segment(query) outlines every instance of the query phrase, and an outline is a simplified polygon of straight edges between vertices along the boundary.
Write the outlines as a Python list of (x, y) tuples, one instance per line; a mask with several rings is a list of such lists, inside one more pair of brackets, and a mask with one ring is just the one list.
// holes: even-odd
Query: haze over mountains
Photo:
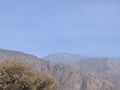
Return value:
[[(108, 77), (110, 76), (104, 76), (108, 74), (105, 73), (107, 73), (111, 74), (113, 76), (111, 72), (115, 71), (117, 72), (118, 70), (118, 73), (114, 73), (115, 75), (117, 74), (119, 80), (119, 63), (115, 61), (115, 62), (111, 60), (110, 61), (105, 59), (100, 63), (100, 60), (97, 61), (97, 59), (90, 59), (89, 61), (87, 57), (75, 56), (75, 58), (74, 59), (74, 55), (65, 55), (64, 53), (63, 57), (58, 55), (60, 57), (56, 59), (64, 63), (64, 56), (66, 60), (71, 59), (68, 63), (71, 64), (71, 65), (59, 63), (52, 63), (54, 62), (44, 60), (37, 57), (33, 55), (27, 54), (26, 54), (22, 52), (13, 51), (0, 49), (0, 60), (7, 60), (16, 59), (28, 64), (30, 64), (33, 68), (35, 70), (41, 73), (46, 73), (50, 75), (56, 79), (59, 83), (61, 87), (61, 90), (120, 90), (120, 89), (116, 83), (116, 79), (115, 81), (110, 78)], [(89, 66), (92, 69), (88, 70)], [(55, 60), (55, 58), (54, 58), (50, 60)], [(102, 64), (106, 67), (101, 66)], [(99, 68), (97, 69), (93, 70), (95, 69), (93, 68)], [(48, 57), (44, 58), (47, 59), (48, 59)], [(81, 57), (80, 59), (79, 61), (79, 57)], [(118, 66), (114, 66), (114, 64), (116, 65)], [(67, 62), (67, 61), (65, 62), (66, 64)], [(99, 61), (99, 64), (96, 63), (98, 63)], [(106, 65), (107, 62), (107, 67)], [(99, 67), (100, 65), (101, 67)], [(83, 62), (84, 61), (86, 62)], [(107, 68), (108, 67), (110, 68)], [(100, 71), (97, 71), (98, 70)]]
[(110, 58), (93, 58), (82, 56), (77, 55), (73, 54), (65, 53), (58, 53), (54, 54), (51, 54), (43, 58), (46, 60), (49, 60), (55, 62), (59, 62), (67, 64), (74, 65), (74, 66), (76, 65), (81, 67), (84, 68), (95, 71), (99, 73), (105, 74), (106, 76), (116, 83), (120, 85), (120, 62), (117, 60)]
[[(95, 57), (89, 57), (81, 55), (69, 53), (54, 53), (50, 54), (46, 56), (43, 57), (43, 59), (45, 59), (55, 62), (65, 63), (68, 64), (68, 63), (71, 64), (72, 62), (72, 64), (76, 62), (77, 61), (83, 60), (84, 58), (84, 60), (89, 59), (94, 59), (99, 60), (106, 59), (119, 60), (120, 58), (119, 56), (111, 57), (103, 57), (99, 58)], [(69, 59), (69, 60), (68, 61), (68, 59)]]

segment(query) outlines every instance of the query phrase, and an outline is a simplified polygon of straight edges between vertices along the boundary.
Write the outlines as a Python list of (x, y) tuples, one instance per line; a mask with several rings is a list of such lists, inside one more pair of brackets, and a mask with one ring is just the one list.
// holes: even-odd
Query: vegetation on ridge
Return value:
[(13, 61), (4, 61), (0, 62), (0, 90), (57, 90), (58, 85), (57, 84), (54, 79), (53, 79), (47, 75), (43, 74), (39, 74), (33, 71), (31, 67), (16, 60), (11, 60)]

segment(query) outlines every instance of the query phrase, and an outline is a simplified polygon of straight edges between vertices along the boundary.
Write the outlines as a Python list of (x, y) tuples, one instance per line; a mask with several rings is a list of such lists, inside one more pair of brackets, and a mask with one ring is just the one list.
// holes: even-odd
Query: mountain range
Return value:
[[(110, 60), (111, 62), (110, 61), (105, 59), (108, 64), (107, 67), (104, 60), (102, 61), (101, 59), (101, 63), (97, 64), (97, 60), (100, 62), (97, 58), (95, 61), (93, 59), (89, 60), (88, 61), (88, 57), (82, 57), (78, 55), (78, 57), (74, 58), (74, 55), (70, 54), (70, 58), (66, 53), (66, 55), (64, 54), (66, 60), (70, 61), (70, 62), (67, 63), (67, 61), (64, 64), (64, 57), (61, 57), (61, 56), (55, 60), (55, 58), (51, 58), (51, 62), (47, 56), (42, 59), (37, 57), (37, 56), (32, 55), (17, 51), (6, 50), (0, 49), (0, 61), (9, 60), (15, 59), (25, 63), (31, 65), (34, 71), (35, 70), (40, 73), (44, 73), (48, 74), (54, 78), (59, 84), (61, 88), (59, 89), (64, 90), (120, 90), (116, 82), (116, 80), (111, 79), (106, 73), (112, 74), (110, 75), (113, 76), (112, 71), (118, 71), (117, 75), (119, 76), (119, 63), (113, 60)], [(105, 68), (102, 66), (100, 66), (101, 64), (105, 66)], [(61, 61), (59, 62), (53, 62), (53, 61)], [(98, 72), (96, 69), (93, 68), (98, 68)], [(78, 58), (80, 57), (81, 59), (79, 60)], [(83, 63), (84, 59), (86, 61)], [(116, 65), (117, 63), (117, 66), (114, 66), (114, 64)], [(93, 62), (93, 67), (92, 65)], [(120, 79), (119, 77), (118, 79)]]
[(73, 54), (67, 53), (58, 53), (54, 54), (51, 54), (43, 58), (46, 60), (52, 61), (58, 63), (62, 63), (69, 64), (74, 66), (78, 66), (84, 68), (95, 71), (96, 72), (101, 73), (105, 75), (110, 79), (115, 82), (115, 83), (120, 85), (120, 61), (116, 60), (112, 58), (99, 58), (87, 57)]

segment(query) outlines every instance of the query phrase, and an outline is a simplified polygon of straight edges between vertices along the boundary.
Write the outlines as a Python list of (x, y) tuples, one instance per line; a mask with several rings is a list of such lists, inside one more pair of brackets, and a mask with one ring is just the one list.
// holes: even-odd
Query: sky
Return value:
[(0, 48), (5, 49), (20, 51), (36, 55), (39, 57), (42, 57), (47, 55), (51, 53), (67, 52), (86, 56), (95, 57), (111, 57), (120, 56), (120, 0), (0, 0)]

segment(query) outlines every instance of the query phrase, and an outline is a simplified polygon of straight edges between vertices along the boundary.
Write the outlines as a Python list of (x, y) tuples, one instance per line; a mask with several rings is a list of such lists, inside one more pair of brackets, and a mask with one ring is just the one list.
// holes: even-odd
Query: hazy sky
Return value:
[(0, 48), (14, 50), (21, 51), (29, 53), (36, 55), (40, 57), (44, 56), (50, 53), (63, 52), (68, 52), (76, 54), (88, 56), (103, 57), (110, 56), (108, 57), (120, 56), (120, 0), (0, 0)]

